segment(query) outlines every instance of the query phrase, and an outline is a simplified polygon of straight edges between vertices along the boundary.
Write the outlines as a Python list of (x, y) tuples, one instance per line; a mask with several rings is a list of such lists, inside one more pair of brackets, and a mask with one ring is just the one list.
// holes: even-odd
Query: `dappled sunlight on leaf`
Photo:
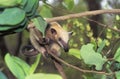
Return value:
[(119, 47), (116, 52), (114, 56), (114, 59), (119, 62), (120, 62), (120, 47)]
[(103, 65), (106, 61), (106, 59), (102, 57), (102, 55), (101, 54), (94, 51), (93, 49), (94, 45), (92, 44), (86, 44), (88, 45), (83, 45), (80, 50), (80, 53), (82, 58), (86, 64), (91, 65), (95, 65), (96, 67), (95, 66), (96, 70), (101, 70)]
[(62, 77), (58, 75), (54, 74), (49, 74), (37, 73), (38, 74), (33, 74), (29, 76), (28, 76), (24, 79), (62, 79)]
[(69, 54), (74, 56), (79, 59), (81, 59), (81, 57), (78, 49), (71, 48), (69, 51)]

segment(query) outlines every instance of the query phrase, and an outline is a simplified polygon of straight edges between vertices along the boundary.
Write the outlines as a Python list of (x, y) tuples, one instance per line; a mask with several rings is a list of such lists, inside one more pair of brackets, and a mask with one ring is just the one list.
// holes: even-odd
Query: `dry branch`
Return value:
[[(102, 10), (90, 11), (79, 13), (66, 15), (64, 16), (60, 16), (52, 18), (47, 18), (46, 21), (49, 22), (57, 21), (61, 21), (69, 19), (78, 18), (82, 17), (87, 16), (95, 15), (108, 13), (111, 14), (120, 14), (120, 9), (113, 9), (109, 10)], [(67, 65), (67, 66), (77, 70), (84, 73), (94, 73), (104, 75), (114, 75), (115, 73), (116, 72), (107, 73), (103, 71), (102, 72), (90, 70), (87, 70), (79, 68), (68, 63), (58, 57), (51, 53), (48, 53), (55, 58), (55, 59), (64, 64)], [(33, 47), (34, 45), (36, 49), (40, 52), (40, 46), (38, 45), (36, 45), (36, 43), (35, 39), (31, 38), (31, 43), (32, 41)], [(99, 23), (99, 25), (104, 26), (102, 27), (107, 27), (109, 26), (103, 25)], [(119, 30), (116, 30), (112, 28), (109, 28), (115, 31), (120, 32)], [(33, 29), (32, 27), (31, 29)]]
[(47, 18), (46, 21), (49, 22), (57, 21), (61, 21), (73, 18), (78, 18), (86, 16), (96, 15), (108, 13), (111, 14), (120, 14), (120, 9), (104, 9), (106, 10), (102, 10), (88, 11), (80, 13), (70, 14), (62, 16), (60, 16), (52, 18)]
[[(70, 64), (61, 59), (52, 53), (50, 53), (52, 52), (47, 49), (47, 46), (45, 46), (50, 55), (58, 61), (69, 67), (77, 70), (84, 73), (92, 73), (104, 75), (114, 75), (115, 73), (116, 72), (107, 73), (103, 71), (100, 72), (100, 71), (86, 70), (78, 67)], [(31, 39), (30, 37), (32, 45), (40, 52), (41, 52), (40, 47), (40, 45), (38, 44), (33, 36), (34, 34), (33, 29), (36, 30), (34, 28), (30, 28), (30, 32), (31, 34), (30, 35)], [(65, 77), (64, 79), (66, 79)], [(38, 34), (38, 36), (39, 36), (39, 35)]]
[(49, 54), (52, 56), (57, 60), (67, 66), (77, 70), (84, 73), (91, 73), (104, 75), (110, 75), (108, 76), (113, 75), (115, 74), (115, 72), (107, 73), (103, 71), (99, 72), (101, 71), (88, 70), (83, 69), (76, 66), (70, 64), (66, 62), (58, 57), (51, 53)]
[(116, 29), (108, 25), (103, 24), (94, 20), (87, 18), (85, 18), (85, 19), (96, 23), (101, 26), (105, 28), (108, 28), (116, 32), (119, 32), (120, 34), (120, 30), (118, 29)]

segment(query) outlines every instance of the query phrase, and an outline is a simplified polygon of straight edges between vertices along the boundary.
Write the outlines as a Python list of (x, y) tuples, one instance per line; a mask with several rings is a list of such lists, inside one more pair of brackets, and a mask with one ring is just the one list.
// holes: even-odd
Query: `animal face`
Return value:
[(49, 35), (50, 39), (56, 42), (63, 48), (65, 52), (68, 52), (69, 50), (69, 45), (68, 44), (69, 38), (72, 33), (73, 32), (68, 32), (61, 27), (57, 22), (52, 22), (50, 27), (49, 30)]

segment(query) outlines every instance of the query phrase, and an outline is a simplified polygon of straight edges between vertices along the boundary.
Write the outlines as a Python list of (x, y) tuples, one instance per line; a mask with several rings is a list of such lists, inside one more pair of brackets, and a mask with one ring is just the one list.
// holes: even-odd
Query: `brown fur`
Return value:
[(62, 47), (65, 51), (66, 53), (68, 51), (69, 47), (68, 47), (69, 33), (65, 30), (56, 22), (54, 22), (50, 23), (50, 24), (46, 30), (46, 39), (47, 37), (50, 41), (51, 43), (51, 41), (59, 45), (61, 46), (59, 47)]

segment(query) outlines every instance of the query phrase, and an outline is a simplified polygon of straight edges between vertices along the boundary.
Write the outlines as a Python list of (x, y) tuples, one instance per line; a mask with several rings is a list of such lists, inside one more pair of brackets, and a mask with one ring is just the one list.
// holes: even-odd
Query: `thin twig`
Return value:
[(89, 70), (82, 69), (73, 65), (72, 65), (68, 63), (56, 56), (52, 53), (49, 54), (55, 58), (55, 59), (64, 64), (67, 65), (67, 66), (77, 70), (84, 73), (92, 73), (105, 75), (113, 75), (114, 73), (115, 72), (111, 73), (101, 72), (97, 71)]
[(96, 23), (101, 26), (105, 28), (108, 28), (116, 32), (119, 32), (120, 34), (120, 30), (114, 28), (109, 26), (96, 21), (88, 18), (83, 17), (88, 20)]
[[(60, 62), (55, 59), (53, 59), (54, 57), (51, 55), (52, 51), (53, 50), (49, 50), (49, 46), (47, 45), (45, 45), (46, 50), (48, 53), (48, 55), (49, 53), (52, 57), (53, 63), (54, 61), (55, 66), (62, 77), (63, 79), (67, 79), (66, 75), (62, 66)], [(54, 51), (54, 53), (57, 53), (57, 51)], [(56, 54), (55, 56), (57, 57)], [(59, 57), (58, 56), (58, 58), (59, 58)]]
[[(52, 53), (50, 52), (52, 51), (47, 50), (52, 57), (53, 57), (58, 61), (62, 63), (67, 66), (77, 70), (84, 73), (92, 73), (104, 75), (114, 75), (116, 73), (114, 72), (108, 73), (101, 71), (102, 72), (98, 71), (88, 70), (82, 69), (73, 65), (70, 64), (61, 59)], [(39, 45), (34, 37), (34, 36), (33, 32), (34, 34), (33, 29), (36, 30), (34, 28), (30, 28), (30, 37), (32, 45), (40, 52), (41, 52), (40, 47), (40, 45)], [(46, 46), (45, 46), (46, 48), (48, 47)]]
[(76, 18), (78, 18), (86, 16), (96, 15), (108, 13), (111, 14), (120, 14), (120, 9), (104, 9), (106, 10), (101, 10), (89, 11), (80, 13), (70, 14), (62, 16), (60, 16), (52, 18), (46, 18), (46, 21), (49, 22), (57, 21), (61, 21), (69, 19), (73, 18), (71, 19)]
[(120, 14), (120, 9), (107, 9), (109, 10), (105, 9), (107, 10), (98, 10), (85, 12), (73, 14), (69, 14), (64, 16), (60, 16), (51, 18), (46, 18), (46, 21), (49, 22), (56, 21), (60, 21), (70, 19), (83, 17), (88, 20), (94, 22), (103, 27), (108, 28), (114, 31), (119, 32), (120, 32), (120, 30), (114, 28), (107, 25), (101, 23), (93, 20), (91, 19), (85, 18), (85, 16), (97, 15), (100, 14), (111, 13), (116, 14)]
[(63, 78), (63, 79), (67, 79), (66, 74), (65, 76), (64, 70), (61, 64), (54, 60), (52, 61), (54, 62), (56, 69), (57, 67), (58, 72), (60, 73)]
[[(31, 26), (33, 27), (29, 26), (30, 28), (29, 27), (30, 35), (30, 39), (33, 46), (40, 52), (41, 52), (41, 48), (40, 50), (41, 46), (40, 47), (39, 42), (36, 40), (39, 40), (41, 38), (42, 39), (40, 36), (41, 36), (40, 32), (39, 34), (36, 28), (35, 30), (35, 27)], [(67, 78), (63, 70), (62, 64), (61, 66), (57, 61), (53, 60), (54, 63), (58, 71), (61, 75), (63, 78), (63, 79), (67, 79)], [(51, 52), (50, 53), (52, 52), (48, 49), (48, 45), (46, 45), (46, 48), (47, 52)], [(45, 56), (44, 55), (44, 57), (45, 57)], [(40, 38), (39, 38), (39, 37), (40, 37)]]

